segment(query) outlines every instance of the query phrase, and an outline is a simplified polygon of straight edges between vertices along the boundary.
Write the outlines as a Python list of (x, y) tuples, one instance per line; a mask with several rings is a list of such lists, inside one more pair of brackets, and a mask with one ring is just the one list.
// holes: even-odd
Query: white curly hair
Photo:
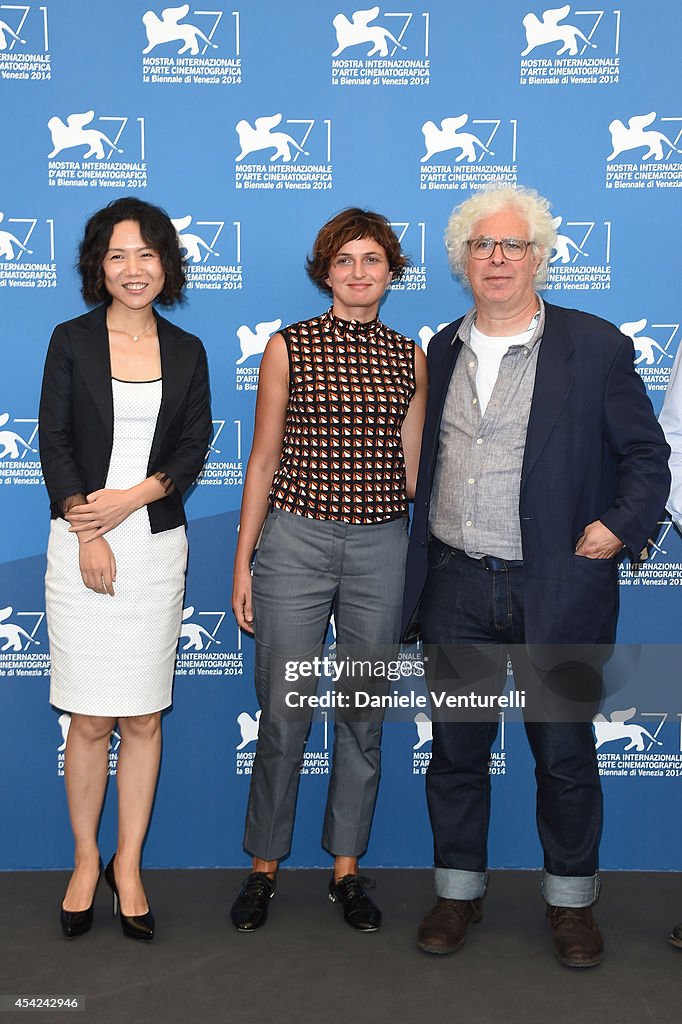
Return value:
[(556, 232), (550, 212), (550, 203), (534, 189), (518, 186), (514, 187), (494, 183), (486, 188), (476, 192), (473, 196), (454, 209), (449, 219), (445, 233), (445, 244), (451, 269), (464, 283), (468, 283), (465, 269), (468, 256), (467, 242), (476, 223), (501, 210), (513, 209), (526, 220), (534, 253), (541, 257), (534, 279), (535, 286), (540, 289), (546, 283), (548, 262), (556, 242)]

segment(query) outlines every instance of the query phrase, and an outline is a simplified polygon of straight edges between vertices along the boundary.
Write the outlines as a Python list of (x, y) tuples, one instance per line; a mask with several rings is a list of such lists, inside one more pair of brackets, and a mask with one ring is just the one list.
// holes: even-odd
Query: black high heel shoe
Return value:
[(120, 918), (123, 934), (130, 938), (138, 940), (152, 940), (154, 936), (154, 928), (155, 922), (153, 913), (150, 908), (144, 915), (130, 916), (124, 915), (120, 910), (120, 900), (114, 872), (114, 854), (105, 869), (104, 874), (105, 880), (111, 889), (113, 896), (113, 916), (120, 912)]
[(63, 904), (60, 908), (60, 922), (63, 934), (67, 938), (71, 939), (87, 933), (91, 928), (93, 921), (95, 896), (102, 874), (102, 864), (100, 859), (98, 878), (93, 893), (92, 902), (88, 908), (78, 911), (68, 911), (63, 908)]

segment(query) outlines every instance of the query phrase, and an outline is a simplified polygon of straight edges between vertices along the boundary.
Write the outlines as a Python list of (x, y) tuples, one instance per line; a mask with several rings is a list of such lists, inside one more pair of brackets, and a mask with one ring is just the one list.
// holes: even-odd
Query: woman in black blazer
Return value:
[(94, 894), (101, 872), (97, 833), (107, 777), (109, 741), (116, 724), (121, 737), (118, 762), (119, 831), (117, 849), (105, 871), (126, 936), (151, 940), (155, 925), (140, 878), (140, 861), (157, 779), (161, 743), (160, 714), (170, 704), (175, 651), (180, 630), (187, 554), (182, 496), (201, 471), (210, 438), (211, 416), (206, 356), (201, 342), (154, 313), (153, 304), (171, 305), (183, 295), (184, 275), (176, 231), (164, 211), (132, 197), (114, 201), (89, 219), (80, 249), (79, 265), (85, 302), (105, 304), (54, 329), (46, 360), (40, 406), (40, 449), (52, 515), (46, 578), (46, 603), (52, 660), (51, 703), (72, 715), (65, 753), (65, 780), (75, 844), (75, 867), (60, 910), (63, 934), (73, 939), (92, 925)]

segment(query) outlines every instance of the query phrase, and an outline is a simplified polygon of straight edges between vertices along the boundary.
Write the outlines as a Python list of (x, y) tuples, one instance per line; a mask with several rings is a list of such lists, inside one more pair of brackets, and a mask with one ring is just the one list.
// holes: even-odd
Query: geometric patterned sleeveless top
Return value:
[(369, 323), (340, 320), (329, 311), (322, 316), (289, 326), (282, 332), (289, 354), (289, 394), (281, 459), (269, 496), (271, 506), (310, 518), (357, 524), (381, 523), (408, 515), (401, 427), (415, 390), (413, 341), (387, 328), (378, 318)]

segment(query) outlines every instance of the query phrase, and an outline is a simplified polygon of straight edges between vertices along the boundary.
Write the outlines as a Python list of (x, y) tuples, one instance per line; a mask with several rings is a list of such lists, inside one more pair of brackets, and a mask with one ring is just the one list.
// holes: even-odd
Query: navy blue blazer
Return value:
[[(55, 327), (47, 352), (39, 412), (39, 432), (42, 469), (51, 504), (51, 518), (59, 517), (61, 500), (77, 493), (87, 494), (105, 486), (113, 442), (113, 398), (105, 305)], [(146, 475), (162, 472), (172, 479), (176, 490), (147, 507), (152, 534), (186, 524), (182, 495), (198, 476), (206, 456), (212, 428), (207, 361), (202, 342), (156, 314), (162, 369), (162, 397)]]
[[(635, 365), (632, 341), (602, 318), (546, 303), (545, 329), (540, 347), (523, 463), (519, 507), (524, 563), (525, 634), (528, 644), (608, 644), (614, 641), (618, 608), (617, 559), (597, 560), (575, 555), (575, 543), (587, 524), (600, 519), (636, 557), (644, 548), (664, 510), (670, 484), (668, 465), (669, 450)], [(434, 335), (428, 349), (429, 390), (407, 566), (403, 613), (403, 631), (414, 622), (428, 570), (429, 508), (439, 443), (440, 424), (448, 386), (463, 343), (457, 338), (461, 318)]]

